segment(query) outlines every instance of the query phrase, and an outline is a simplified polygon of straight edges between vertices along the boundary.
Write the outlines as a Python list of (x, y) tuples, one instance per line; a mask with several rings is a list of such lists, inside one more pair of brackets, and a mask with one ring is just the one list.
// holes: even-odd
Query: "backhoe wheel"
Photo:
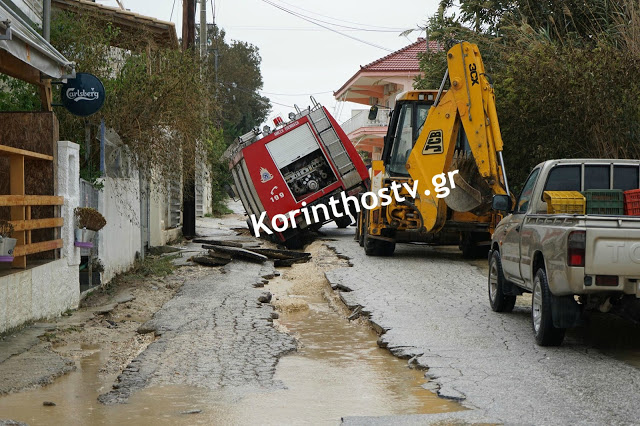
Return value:
[(364, 240), (364, 244), (365, 254), (369, 256), (392, 256), (395, 250), (395, 242), (391, 242), (370, 238), (369, 234), (365, 230)]
[(551, 295), (545, 270), (541, 268), (536, 271), (533, 285), (532, 306), (532, 324), (536, 342), (541, 346), (559, 346), (562, 342), (564, 338), (566, 329), (554, 327), (552, 318), (551, 301)]
[(358, 214), (357, 221), (358, 225), (357, 230), (357, 239), (361, 247), (364, 247), (364, 237), (367, 230), (368, 215), (367, 215), (362, 211)]
[(494, 251), (490, 259), (489, 264), (488, 289), (490, 305), (493, 311), (498, 312), (511, 312), (515, 306), (516, 296), (506, 295), (504, 294), (505, 280), (502, 267), (500, 255), (498, 251)]

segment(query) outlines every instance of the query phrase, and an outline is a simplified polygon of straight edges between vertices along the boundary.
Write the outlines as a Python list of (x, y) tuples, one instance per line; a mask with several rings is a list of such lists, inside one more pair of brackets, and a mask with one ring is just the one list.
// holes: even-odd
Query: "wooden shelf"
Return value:
[(57, 240), (54, 240), (37, 243), (28, 244), (17, 246), (14, 251), (14, 256), (19, 257), (51, 250), (54, 250), (63, 247), (63, 242), (62, 238)]
[(0, 195), (0, 206), (49, 206), (47, 205), (55, 206), (64, 204), (64, 197), (56, 196), (23, 195)]
[(38, 153), (11, 147), (3, 145), (0, 145), (0, 156), (12, 156), (16, 155), (23, 156), (26, 158), (31, 159), (42, 160), (53, 161), (53, 156)]
[(63, 218), (49, 218), (45, 219), (37, 219), (18, 221), (9, 221), (14, 227), (14, 232), (41, 229), (55, 228), (62, 227), (64, 222)]

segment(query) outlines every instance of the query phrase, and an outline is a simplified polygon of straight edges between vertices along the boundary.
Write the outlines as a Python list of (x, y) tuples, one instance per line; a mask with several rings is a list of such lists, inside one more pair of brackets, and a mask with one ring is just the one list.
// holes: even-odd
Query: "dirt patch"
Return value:
[(322, 241), (314, 241), (304, 249), (311, 254), (311, 260), (306, 263), (296, 264), (289, 268), (280, 268), (281, 276), (270, 281), (269, 287), (275, 289), (277, 295), (272, 302), (277, 311), (289, 313), (303, 311), (309, 308), (309, 301), (318, 297), (331, 298), (333, 294), (324, 275), (325, 271), (334, 268), (348, 266), (345, 261), (336, 257), (334, 253), (329, 250)]
[(137, 267), (130, 273), (117, 277), (105, 288), (97, 290), (82, 301), (81, 306), (77, 311), (69, 312), (56, 320), (37, 325), (43, 330), (39, 333), (40, 343), (0, 364), (0, 377), (4, 377), (11, 386), (0, 388), (0, 394), (15, 392), (51, 383), (57, 377), (74, 370), (79, 361), (99, 351), (103, 352), (100, 358), (103, 362), (98, 371), (103, 379), (112, 378), (119, 373), (155, 339), (154, 333), (140, 334), (136, 330), (174, 296), (186, 280), (199, 277), (209, 272), (206, 268), (194, 266), (180, 268), (171, 273), (173, 269), (167, 261), (146, 263)]
[[(97, 348), (107, 353), (105, 364), (100, 369), (100, 374), (111, 375), (119, 373), (155, 339), (154, 333), (138, 334), (137, 329), (152, 317), (166, 302), (172, 298), (186, 280), (199, 277), (207, 273), (206, 267), (184, 267), (176, 270), (174, 274), (156, 278), (148, 278), (132, 275), (122, 277), (111, 288), (93, 294), (85, 300), (80, 311), (96, 311), (93, 317), (87, 320), (79, 331), (74, 333), (65, 333), (58, 336), (53, 345), (53, 350), (63, 356), (75, 359), (90, 355)], [(115, 300), (116, 306), (109, 310)], [(105, 305), (108, 312), (101, 311)], [(127, 300), (121, 304), (117, 300)], [(84, 350), (78, 351), (78, 346)]]

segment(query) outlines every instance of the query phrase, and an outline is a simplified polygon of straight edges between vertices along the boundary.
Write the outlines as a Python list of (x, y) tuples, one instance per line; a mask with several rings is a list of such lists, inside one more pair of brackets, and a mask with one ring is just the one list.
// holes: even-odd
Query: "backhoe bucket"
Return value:
[(483, 201), (481, 192), (470, 185), (467, 182), (460, 174), (454, 174), (453, 179), (456, 188), (452, 188), (450, 194), (444, 199), (448, 207), (457, 212), (468, 212), (480, 206)]

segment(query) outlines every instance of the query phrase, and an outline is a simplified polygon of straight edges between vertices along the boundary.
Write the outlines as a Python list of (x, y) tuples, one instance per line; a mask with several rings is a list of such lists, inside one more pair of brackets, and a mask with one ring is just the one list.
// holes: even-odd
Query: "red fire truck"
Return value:
[[(339, 200), (342, 191), (350, 196), (367, 191), (369, 187), (369, 176), (367, 168), (344, 132), (327, 110), (312, 98), (313, 106), (303, 110), (296, 107), (296, 112), (290, 113), (288, 123), (281, 118), (274, 120), (275, 128), (264, 127), (262, 131), (257, 129), (238, 138), (225, 153), (223, 158), (228, 158), (233, 179), (232, 192), (240, 198), (247, 214), (258, 218), (266, 212), (264, 223), (273, 233), (271, 238), (290, 247), (298, 246), (301, 242), (301, 232), (308, 229), (317, 230), (325, 223), (333, 221), (340, 227), (347, 227), (352, 222), (348, 214), (337, 218), (329, 207), (329, 215), (319, 215), (319, 220), (309, 222), (300, 212), (293, 216), (297, 226), (278, 232), (270, 220), (277, 215), (286, 215), (290, 212), (304, 207), (308, 209), (317, 204), (327, 205), (331, 197)], [(253, 222), (248, 218), (247, 222), (253, 233)]]

